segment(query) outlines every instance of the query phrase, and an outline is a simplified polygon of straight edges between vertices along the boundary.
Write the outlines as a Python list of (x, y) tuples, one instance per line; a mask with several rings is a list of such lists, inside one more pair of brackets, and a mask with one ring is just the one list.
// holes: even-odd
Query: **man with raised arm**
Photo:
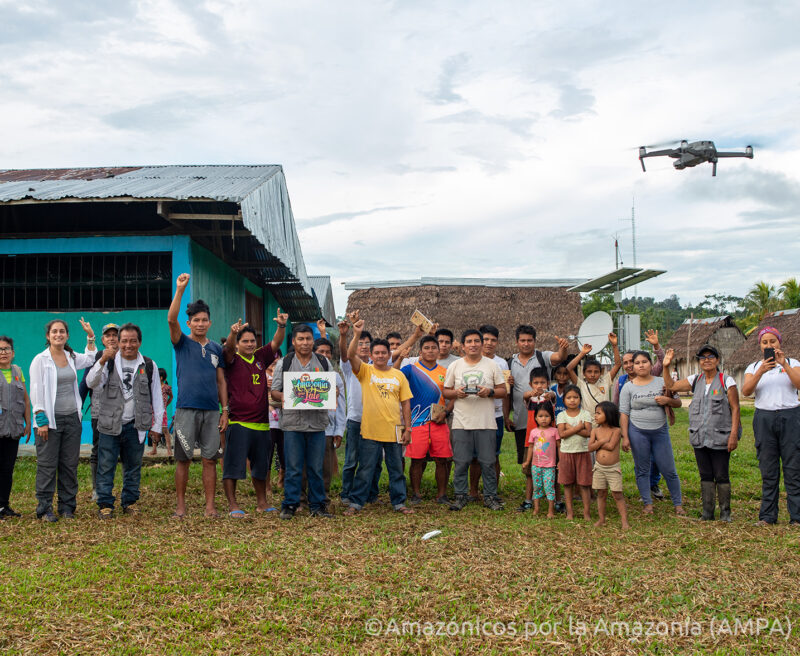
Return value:
[(246, 479), (248, 460), (253, 487), (257, 497), (257, 512), (265, 512), (270, 506), (267, 497), (267, 478), (272, 442), (269, 430), (269, 388), (267, 382), (267, 369), (276, 358), (275, 354), (283, 343), (288, 316), (279, 310), (274, 320), (277, 325), (272, 341), (261, 347), (257, 347), (256, 334), (252, 327), (239, 321), (232, 325), (223, 350), (226, 367), (225, 372), (229, 396), (229, 426), (223, 462), (223, 488), (229, 504), (228, 515), (233, 518), (243, 518), (245, 513), (238, 504), (236, 493), (237, 481)]
[(186, 515), (185, 495), (190, 465), (196, 446), (200, 448), (202, 461), (202, 479), (205, 497), (205, 516), (218, 517), (214, 500), (217, 476), (216, 465), (220, 447), (220, 433), (226, 430), (228, 422), (228, 400), (227, 385), (224, 374), (224, 360), (221, 345), (207, 338), (207, 333), (211, 325), (210, 310), (207, 304), (199, 299), (187, 305), (189, 335), (184, 334), (178, 322), (181, 300), (191, 277), (187, 272), (177, 276), (176, 291), (168, 312), (168, 323), (176, 359), (178, 392), (174, 417), (175, 431), (176, 484), (177, 502), (174, 518), (181, 519)]
[(344, 514), (352, 515), (361, 510), (367, 500), (376, 469), (383, 455), (388, 470), (391, 503), (396, 511), (408, 514), (414, 512), (406, 506), (406, 483), (403, 469), (402, 446), (409, 444), (411, 440), (411, 416), (410, 401), (412, 394), (406, 377), (398, 370), (389, 366), (390, 348), (387, 340), (375, 339), (370, 346), (372, 364), (363, 361), (358, 354), (358, 346), (364, 327), (364, 319), (358, 319), (354, 324), (354, 336), (348, 348), (348, 358), (354, 375), (361, 384), (363, 410), (359, 456), (359, 467), (350, 497), (350, 507)]

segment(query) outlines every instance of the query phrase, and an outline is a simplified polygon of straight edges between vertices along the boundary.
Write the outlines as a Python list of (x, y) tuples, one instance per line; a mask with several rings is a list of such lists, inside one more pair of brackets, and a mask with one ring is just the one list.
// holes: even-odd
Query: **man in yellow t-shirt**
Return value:
[(363, 408), (361, 427), (362, 439), (359, 450), (359, 464), (350, 498), (350, 508), (344, 513), (351, 516), (363, 508), (376, 467), (380, 465), (382, 455), (385, 460), (389, 478), (391, 503), (396, 511), (408, 514), (414, 512), (405, 505), (407, 495), (405, 478), (403, 470), (403, 446), (411, 442), (411, 418), (410, 401), (412, 394), (406, 377), (399, 371), (389, 366), (390, 348), (388, 342), (379, 339), (372, 342), (370, 348), (372, 364), (363, 362), (357, 355), (358, 342), (364, 327), (364, 321), (360, 319), (354, 323), (354, 334), (348, 349), (348, 357), (353, 373), (361, 384)]

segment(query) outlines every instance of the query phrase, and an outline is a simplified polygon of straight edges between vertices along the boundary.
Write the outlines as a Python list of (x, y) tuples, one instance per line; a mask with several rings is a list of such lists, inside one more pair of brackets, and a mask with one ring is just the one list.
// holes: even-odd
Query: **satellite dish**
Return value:
[(613, 321), (611, 316), (607, 313), (603, 311), (598, 311), (593, 313), (583, 321), (578, 333), (577, 341), (581, 348), (584, 344), (589, 344), (593, 347), (589, 355), (594, 355), (602, 351), (608, 343), (608, 334), (612, 332), (613, 328)]

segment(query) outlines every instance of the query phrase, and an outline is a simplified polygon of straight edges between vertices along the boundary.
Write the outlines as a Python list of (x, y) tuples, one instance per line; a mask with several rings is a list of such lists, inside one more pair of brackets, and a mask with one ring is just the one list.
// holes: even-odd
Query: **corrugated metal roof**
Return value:
[(689, 318), (685, 319), (683, 323), (686, 324), (700, 325), (711, 324), (723, 321), (731, 315), (722, 315), (718, 316), (706, 318), (691, 319)]
[[(239, 202), (282, 170), (279, 165), (258, 165), (254, 166), (159, 166), (98, 169), (60, 169), (23, 171), (9, 170), (0, 171), (0, 202), (5, 203), (24, 200), (53, 201), (69, 198), (80, 199), (100, 199), (123, 198), (185, 200), (203, 199), (227, 202)], [(99, 171), (107, 171), (106, 177), (97, 177)], [(118, 175), (113, 171), (125, 171)]]
[(344, 282), (345, 290), (357, 290), (375, 288), (412, 287), (428, 285), (443, 286), (474, 286), (497, 287), (572, 287), (586, 282), (586, 278), (576, 279), (518, 279), (484, 278), (451, 278), (424, 277), (415, 280), (371, 281)]
[(768, 316), (789, 316), (798, 313), (800, 309), (796, 308), (792, 309), (789, 309), (777, 311), (772, 313)]
[(330, 276), (309, 276), (309, 280), (321, 309), (323, 318), (331, 325), (337, 325), (337, 319), (334, 304)]
[[(72, 200), (159, 199), (180, 201), (203, 200), (238, 203), (241, 207), (243, 225), (264, 248), (281, 262), (295, 280), (281, 280), (276, 295), (286, 299), (293, 298), (296, 306), (303, 306), (306, 314), (315, 315), (313, 291), (307, 275), (283, 171), (280, 165), (172, 165), (164, 166), (12, 170), (0, 170), (0, 204), (23, 202), (55, 203)], [(289, 288), (297, 284), (299, 295), (290, 293)]]

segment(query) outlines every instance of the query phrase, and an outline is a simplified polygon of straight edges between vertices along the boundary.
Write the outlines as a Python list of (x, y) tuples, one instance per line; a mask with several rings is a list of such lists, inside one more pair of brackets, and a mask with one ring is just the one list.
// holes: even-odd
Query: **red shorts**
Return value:
[(561, 452), (558, 467), (558, 483), (564, 485), (571, 485), (576, 483), (582, 486), (591, 486), (593, 477), (592, 470), (592, 463), (590, 453), (586, 452), (574, 453), (567, 453)]
[(406, 448), (405, 457), (413, 459), (424, 459), (428, 455), (434, 458), (452, 458), (453, 454), (450, 438), (450, 432), (446, 423), (440, 424), (430, 422), (420, 426), (412, 427), (411, 442)]

